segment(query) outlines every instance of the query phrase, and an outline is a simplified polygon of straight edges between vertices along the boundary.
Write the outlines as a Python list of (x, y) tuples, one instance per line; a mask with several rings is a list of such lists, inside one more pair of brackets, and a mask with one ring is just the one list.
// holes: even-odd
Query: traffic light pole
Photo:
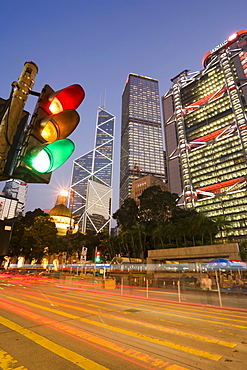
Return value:
[[(24, 107), (29, 94), (34, 84), (35, 77), (38, 72), (38, 66), (33, 62), (30, 61), (25, 63), (21, 74), (17, 82), (12, 82), (12, 92), (10, 98), (8, 102), (9, 105), (5, 112), (3, 117), (0, 123), (0, 173), (3, 173), (7, 159), (9, 150), (11, 149), (13, 144), (13, 140), (17, 130), (18, 125), (22, 117)], [(6, 180), (8, 177), (6, 174)]]

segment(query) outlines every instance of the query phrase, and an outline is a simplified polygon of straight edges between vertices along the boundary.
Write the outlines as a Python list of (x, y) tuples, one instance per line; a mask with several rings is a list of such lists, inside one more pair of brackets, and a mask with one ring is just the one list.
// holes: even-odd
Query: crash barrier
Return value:
[(202, 274), (196, 278), (195, 276), (171, 276), (155, 278), (142, 275), (137, 276), (129, 275), (117, 276), (104, 279), (98, 276), (88, 276), (80, 277), (74, 276), (67, 280), (61, 280), (60, 284), (64, 284), (68, 287), (72, 285), (74, 289), (90, 290), (141, 298), (169, 301), (190, 304), (209, 305), (228, 308), (242, 309), (247, 310), (247, 279), (243, 278), (241, 285), (236, 285), (236, 283), (240, 284), (239, 280), (237, 281), (231, 276), (215, 274), (208, 277)]
[[(179, 273), (181, 274), (170, 273), (165, 276), (157, 276), (154, 274), (137, 273), (119, 274), (104, 277), (99, 275), (90, 273), (84, 274), (66, 273), (57, 271), (49, 272), (45, 271), (34, 274), (33, 272), (23, 271), (8, 272), (2, 271), (0, 279), (10, 279), (17, 282), (24, 281), (28, 284), (47, 283), (75, 289), (100, 291), (101, 292), (144, 298), (178, 302), (182, 303), (193, 304), (209, 305), (242, 309), (247, 309), (247, 275), (245, 271), (212, 271), (205, 273)], [(208, 278), (212, 281), (208, 283)]]

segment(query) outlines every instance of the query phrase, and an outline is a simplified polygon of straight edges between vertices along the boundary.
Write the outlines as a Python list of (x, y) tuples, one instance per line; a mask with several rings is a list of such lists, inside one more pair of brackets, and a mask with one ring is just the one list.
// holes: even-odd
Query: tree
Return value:
[(108, 234), (110, 233), (103, 233), (101, 236), (100, 240), (99, 249), (107, 261), (111, 261), (116, 254), (116, 251), (114, 247), (115, 241), (116, 238), (110, 235)]
[(156, 226), (160, 223), (163, 223), (173, 215), (173, 211), (176, 207), (176, 199), (178, 198), (177, 194), (173, 194), (167, 191), (163, 191), (160, 186), (153, 186), (144, 190), (141, 196), (139, 197), (140, 201), (140, 213), (143, 219), (147, 221), (154, 221)]
[(240, 243), (240, 254), (243, 261), (247, 261), (247, 240), (246, 240)]
[[(31, 227), (35, 221), (37, 217), (42, 216), (48, 216), (47, 214), (43, 212), (39, 207), (38, 209), (36, 209), (32, 212), (30, 211), (26, 213), (25, 217), (22, 217), (15, 220), (12, 234), (9, 247), (9, 256), (13, 257), (15, 256), (17, 257), (22, 256), (26, 258), (30, 255), (30, 250), (31, 246), (28, 247), (26, 244), (26, 240), (27, 234), (26, 228)], [(25, 238), (24, 236), (25, 233)]]
[(38, 208), (33, 211), (30, 211), (26, 212), (25, 217), (22, 218), (21, 221), (22, 222), (27, 226), (32, 226), (35, 221), (36, 218), (40, 216), (48, 216), (48, 214), (44, 212), (44, 211), (39, 208)]
[(42, 259), (44, 254), (52, 254), (56, 252), (58, 243), (57, 238), (57, 230), (54, 223), (49, 216), (38, 216), (30, 227), (25, 227), (23, 236), (22, 241), (22, 248), (21, 252), (23, 256), (31, 262), (33, 258), (38, 260), (39, 263)]
[(14, 257), (14, 256), (19, 257), (22, 247), (22, 243), (25, 228), (25, 224), (22, 221), (22, 219), (17, 219), (14, 223), (13, 230), (10, 242), (9, 249), (9, 256)]
[(113, 214), (113, 218), (117, 220), (117, 225), (123, 230), (127, 230), (129, 229), (138, 222), (139, 216), (138, 206), (133, 198), (126, 198), (124, 201), (123, 205)]
[(137, 224), (133, 226), (133, 231), (137, 234), (137, 238), (139, 246), (138, 251), (139, 253), (136, 255), (139, 257), (144, 261), (145, 258), (147, 253), (146, 242), (146, 229), (144, 223), (135, 223)]
[[(154, 243), (154, 249), (158, 249), (160, 244), (163, 250), (164, 247), (165, 229), (165, 227), (163, 225), (159, 225), (153, 230), (152, 235)], [(157, 244), (157, 248), (156, 247), (156, 241), (161, 242)]]
[[(227, 220), (226, 220), (224, 216), (217, 216), (217, 217), (212, 220), (215, 222), (215, 223), (218, 230), (218, 232), (220, 232), (221, 239), (223, 242), (224, 238), (223, 235), (223, 231), (225, 230), (227, 234), (228, 228), (228, 227), (230, 224), (231, 223)], [(227, 237), (228, 239), (228, 236)]]

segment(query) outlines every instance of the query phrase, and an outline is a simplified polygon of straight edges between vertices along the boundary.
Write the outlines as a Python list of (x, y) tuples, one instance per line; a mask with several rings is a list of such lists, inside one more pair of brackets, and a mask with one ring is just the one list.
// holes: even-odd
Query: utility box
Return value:
[(116, 287), (116, 282), (115, 278), (110, 278), (108, 279), (104, 279), (104, 281), (103, 285), (105, 289), (115, 289)]

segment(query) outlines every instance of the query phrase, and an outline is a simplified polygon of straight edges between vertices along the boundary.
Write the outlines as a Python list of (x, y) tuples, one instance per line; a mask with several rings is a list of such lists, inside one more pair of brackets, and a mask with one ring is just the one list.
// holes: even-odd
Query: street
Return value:
[(81, 289), (74, 289), (51, 282), (37, 279), (29, 280), (8, 279), (0, 279), (0, 369), (45, 370), (49, 369), (58, 370), (64, 369), (69, 370), (80, 368), (87, 370), (98, 370), (109, 369), (113, 370), (158, 369), (180, 370), (184, 369), (221, 370), (245, 370), (247, 360), (247, 311), (178, 304), (174, 302), (163, 302), (100, 292), (91, 292)]

